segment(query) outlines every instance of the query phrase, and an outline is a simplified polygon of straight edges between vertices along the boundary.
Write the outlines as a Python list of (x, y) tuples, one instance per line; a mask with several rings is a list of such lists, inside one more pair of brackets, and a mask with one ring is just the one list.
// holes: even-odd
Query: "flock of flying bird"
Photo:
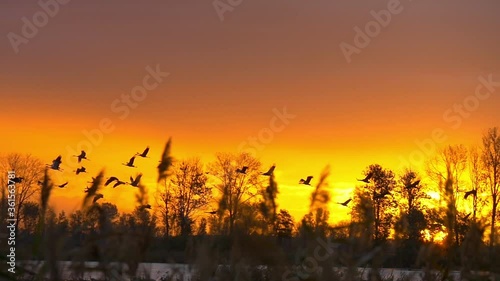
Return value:
[[(135, 178), (130, 177), (130, 182), (123, 181), (114, 176), (109, 177), (106, 181), (104, 185), (107, 186), (114, 182), (112, 187), (115, 188), (121, 185), (130, 185), (134, 187), (138, 187), (143, 173), (139, 173)], [(148, 158), (149, 146), (141, 153), (137, 153), (129, 159), (129, 161), (122, 164), (128, 167), (138, 168), (134, 165), (135, 157)], [(53, 160), (51, 165), (47, 165), (51, 169), (59, 171), (63, 171), (60, 167), (62, 163), (62, 158), (60, 154), (56, 159)], [(382, 199), (386, 196), (392, 194), (387, 190), (385, 190), (380, 193), (373, 193), (373, 200)], [(299, 184), (307, 185), (311, 186), (311, 181), (314, 176), (309, 176), (304, 179), (300, 179)], [(86, 152), (82, 150), (80, 155), (73, 155), (78, 158), (78, 163), (81, 163), (83, 159), (89, 161), (86, 155)], [(359, 181), (369, 184), (374, 175), (370, 173), (363, 179), (356, 179)], [(465, 192), (464, 199), (467, 199), (470, 195), (477, 196), (477, 190), (473, 189)], [(410, 190), (417, 187), (420, 183), (420, 179), (406, 186), (406, 189)], [(272, 176), (276, 167), (274, 164), (267, 172), (260, 174), (264, 176)], [(249, 168), (248, 166), (244, 166), (235, 170), (237, 173), (246, 174)], [(85, 167), (82, 166), (74, 171), (77, 175), (87, 172)], [(104, 197), (103, 195), (98, 193), (93, 197), (93, 204)], [(336, 203), (346, 207), (352, 200), (352, 198), (350, 198), (344, 202), (338, 202)], [(21, 183), (23, 179), (22, 177), (15, 177), (12, 181), (16, 183)], [(143, 209), (151, 209), (151, 205), (147, 204), (139, 207)], [(56, 186), (63, 188), (67, 186), (68, 182), (62, 184)], [(205, 212), (211, 214), (216, 214), (217, 211)], [(86, 188), (84, 192), (88, 192), (90, 188)], [(88, 183), (93, 183), (96, 179), (92, 177), (93, 181)], [(37, 184), (42, 185), (41, 180)]]
[[(140, 181), (142, 177), (142, 173), (140, 173), (134, 178), (130, 176), (130, 182), (123, 181), (114, 176), (109, 177), (105, 182), (104, 185), (107, 186), (114, 182), (112, 187), (115, 188), (121, 185), (130, 185), (134, 187), (139, 187)], [(141, 153), (137, 153), (131, 157), (129, 161), (122, 164), (128, 167), (132, 167), (137, 168), (134, 163), (136, 157), (148, 158), (149, 146)], [(60, 155), (55, 159), (54, 159), (50, 165), (47, 165), (50, 169), (58, 171), (64, 171), (61, 167), (62, 161), (62, 156)], [(87, 157), (86, 151), (82, 150), (80, 154), (72, 156), (78, 158), (78, 163), (80, 163), (84, 160), (90, 161)], [(74, 171), (76, 175), (87, 172), (86, 168), (83, 165)], [(93, 199), (93, 203), (96, 203), (100, 199), (104, 198), (104, 194), (96, 193)], [(151, 205), (147, 204), (140, 207), (142, 209), (151, 209)], [(60, 185), (56, 185), (60, 188), (64, 188), (69, 183), (67, 182)], [(87, 183), (94, 183), (96, 179), (93, 177), (91, 182)], [(89, 188), (87, 188), (83, 191), (88, 194)], [(39, 181), (40, 186), (43, 183)]]

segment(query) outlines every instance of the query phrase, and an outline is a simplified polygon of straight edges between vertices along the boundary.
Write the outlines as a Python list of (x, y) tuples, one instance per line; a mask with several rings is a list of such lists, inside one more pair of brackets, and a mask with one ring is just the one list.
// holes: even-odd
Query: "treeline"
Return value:
[[(40, 161), (30, 156), (15, 154), (3, 156), (0, 162), (2, 170), (14, 170), (25, 177), (17, 190), (19, 255), (24, 259), (47, 259), (80, 261), (95, 260), (102, 262), (126, 261), (133, 270), (142, 261), (195, 263), (212, 273), (216, 264), (230, 264), (235, 271), (238, 265), (296, 265), (314, 261), (318, 266), (325, 265), (352, 267), (369, 266), (373, 268), (390, 267), (406, 267), (447, 270), (460, 268), (465, 276), (478, 269), (494, 271), (499, 267), (494, 261), (500, 258), (497, 233), (500, 195), (500, 136), (498, 128), (492, 128), (483, 134), (481, 147), (466, 148), (462, 145), (447, 146), (430, 158), (424, 171), (405, 170), (400, 174), (374, 163), (364, 170), (366, 181), (355, 188), (352, 202), (346, 204), (351, 210), (351, 219), (330, 225), (330, 215), (331, 195), (335, 188), (328, 185), (329, 169), (325, 169), (318, 178), (310, 197), (309, 212), (297, 221), (287, 210), (280, 209), (276, 201), (280, 193), (274, 175), (265, 176), (262, 172), (268, 169), (259, 160), (247, 153), (217, 153), (215, 161), (205, 165), (198, 159), (174, 160), (170, 153), (171, 141), (167, 142), (158, 170), (157, 195), (148, 203), (146, 187), (141, 184), (138, 189), (136, 209), (131, 213), (120, 213), (115, 205), (93, 200), (103, 186), (105, 178), (102, 172), (97, 176), (85, 197), (82, 209), (70, 214), (53, 212), (48, 206), (51, 191), (54, 187), (49, 174)], [(2, 181), (2, 218), (6, 218), (6, 184)], [(327, 254), (324, 259), (316, 257), (319, 244)], [(439, 199), (431, 198), (430, 191), (439, 194)]]

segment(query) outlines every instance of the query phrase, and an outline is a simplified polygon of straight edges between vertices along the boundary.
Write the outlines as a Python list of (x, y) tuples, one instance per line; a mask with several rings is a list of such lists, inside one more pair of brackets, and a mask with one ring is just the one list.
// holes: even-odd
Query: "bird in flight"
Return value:
[(81, 173), (85, 173), (87, 172), (85, 167), (81, 166), (83, 167), (77, 168), (78, 169), (74, 172), (76, 172), (76, 176), (77, 175)]
[(62, 171), (62, 169), (60, 169), (60, 165), (62, 164), (62, 156), (60, 155), (55, 159), (53, 160), (51, 165), (47, 165), (52, 169), (55, 170)]
[(358, 179), (356, 180), (364, 182), (366, 183), (370, 183), (370, 179), (373, 177), (373, 173), (369, 173), (364, 179)]
[(374, 194), (373, 199), (375, 200), (379, 199), (383, 199), (386, 195), (390, 195), (391, 193), (387, 190), (383, 191), (382, 193), (378, 194), (374, 192)]
[(204, 212), (212, 215), (214, 215), (218, 212), (215, 210), (208, 212)]
[(12, 179), (12, 182), (17, 183), (23, 183), (21, 182), (25, 179), (22, 177), (16, 177)]
[(248, 169), (248, 168), (247, 166), (243, 166), (241, 169), (237, 169), (236, 171), (237, 173), (246, 174), (246, 173)]
[(407, 189), (411, 189), (416, 187), (420, 184), (420, 180), (419, 180), (415, 181), (416, 182), (410, 184), (405, 187)]
[(123, 165), (130, 167), (137, 167), (135, 166), (134, 166), (135, 156), (133, 156), (129, 161), (128, 163), (123, 163)]
[(108, 179), (105, 183), (105, 186), (107, 186), (111, 183), (115, 181), (115, 185), (114, 183), (113, 187), (114, 188), (120, 185), (124, 184), (126, 183), (120, 180), (116, 177), (113, 176), (109, 178)]
[(269, 170), (267, 172), (263, 173), (262, 174), (262, 175), (267, 176), (271, 176), (273, 173), (276, 167), (274, 164), (273, 166), (271, 166)]
[(336, 203), (344, 206), (347, 207), (347, 206), (352, 200), (353, 199), (349, 199), (344, 202), (338, 202)]
[(301, 179), (300, 178), (299, 184), (310, 185), (311, 185), (310, 183), (313, 177), (314, 176), (309, 176), (305, 179), (307, 180)]
[(104, 197), (103, 194), (98, 193), (96, 194), (95, 195), (93, 199), (93, 203), (95, 203), (100, 199)]
[(114, 183), (113, 188), (115, 188), (120, 185), (126, 184), (127, 183), (119, 180), (117, 180), (115, 184)]
[(69, 183), (67, 182), (64, 183), (60, 185), (58, 185), (59, 188), (63, 188)]
[(464, 199), (466, 199), (471, 195), (473, 195), (475, 198), (477, 195), (477, 191), (478, 190), (475, 189), (465, 192)]
[(130, 185), (135, 186), (133, 187), (138, 187), (139, 184), (142, 176), (142, 174), (140, 174), (134, 179), (131, 175), (130, 179), (131, 183), (130, 181)]
[(90, 160), (86, 157), (86, 153), (83, 149), (80, 154), (81, 155), (73, 155), (74, 157), (78, 157), (78, 163), (80, 163), (83, 159)]
[(136, 156), (140, 156), (141, 157), (146, 158), (150, 148), (148, 147), (150, 146), (146, 147), (146, 149), (141, 153), (137, 152), (139, 153), (136, 153)]

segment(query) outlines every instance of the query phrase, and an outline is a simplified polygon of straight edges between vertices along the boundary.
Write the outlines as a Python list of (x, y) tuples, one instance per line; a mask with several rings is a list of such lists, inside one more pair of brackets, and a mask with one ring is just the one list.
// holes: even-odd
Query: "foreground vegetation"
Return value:
[[(297, 222), (287, 211), (277, 207), (278, 185), (273, 175), (263, 177), (261, 161), (248, 154), (217, 154), (214, 162), (206, 166), (198, 159), (174, 160), (170, 153), (171, 141), (167, 142), (158, 170), (158, 193), (153, 203), (148, 200), (146, 186), (139, 184), (137, 194), (137, 208), (131, 213), (120, 213), (116, 205), (95, 200), (106, 180), (104, 172), (98, 174), (86, 193), (81, 209), (72, 214), (56, 213), (49, 207), (50, 195), (54, 186), (49, 173), (39, 161), (30, 156), (13, 154), (2, 157), (2, 171), (14, 169), (25, 177), (17, 190), (16, 203), (18, 217), (16, 259), (21, 260), (45, 261), (40, 275), (19, 268), (15, 276), (8, 274), (5, 260), (0, 266), (3, 278), (10, 280), (23, 276), (24, 280), (44, 280), (41, 276), (48, 275), (50, 280), (60, 280), (61, 273), (56, 261), (71, 261), (77, 278), (87, 271), (84, 261), (97, 261), (98, 269), (110, 280), (121, 280), (127, 276), (136, 276), (139, 262), (183, 263), (194, 265), (197, 280), (360, 280), (359, 267), (371, 267), (370, 280), (383, 280), (378, 271), (381, 267), (422, 269), (424, 280), (445, 280), (451, 270), (459, 270), (464, 280), (480, 280), (486, 277), (475, 274), (480, 270), (500, 274), (500, 249), (497, 236), (498, 208), (500, 197), (500, 135), (496, 127), (484, 133), (482, 147), (468, 149), (460, 145), (446, 147), (428, 161), (427, 170), (422, 173), (408, 169), (399, 175), (377, 164), (370, 165), (364, 173), (370, 180), (356, 187), (351, 203), (351, 221), (329, 225), (331, 197), (328, 168), (321, 172), (310, 198), (309, 212)], [(2, 182), (2, 219), (7, 218), (6, 183)], [(117, 276), (110, 265), (115, 262), (127, 264), (127, 271)], [(441, 202), (435, 206), (430, 205), (428, 191), (439, 192)], [(1, 242), (0, 252), (7, 253), (7, 243)], [(248, 167), (248, 173), (237, 172), (243, 166)], [(345, 268), (342, 276), (333, 268)], [(445, 236), (442, 241), (433, 240), (440, 235)], [(439, 277), (430, 273), (434, 270), (440, 271)]]

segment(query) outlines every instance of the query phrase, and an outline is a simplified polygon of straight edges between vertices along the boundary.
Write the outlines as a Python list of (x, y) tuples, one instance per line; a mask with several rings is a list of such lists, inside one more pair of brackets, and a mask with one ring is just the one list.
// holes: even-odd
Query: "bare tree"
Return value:
[(469, 150), (469, 173), (471, 186), (471, 190), (475, 190), (476, 192), (474, 196), (470, 196), (472, 201), (472, 217), (475, 222), (478, 214), (477, 213), (480, 208), (486, 204), (486, 200), (482, 199), (480, 195), (484, 194), (485, 190), (486, 175), (483, 167), (483, 163), (481, 157), (481, 153), (477, 147), (471, 147)]
[(432, 158), (427, 163), (427, 172), (431, 179), (434, 180), (440, 191), (440, 198), (444, 199), (446, 206), (446, 218), (442, 219), (447, 221), (445, 224), (448, 230), (448, 234), (455, 238), (455, 243), (460, 243), (459, 234), (457, 227), (458, 212), (457, 208), (460, 198), (459, 193), (465, 191), (460, 188), (462, 181), (462, 177), (467, 168), (468, 153), (466, 148), (462, 145), (450, 145), (441, 150)]
[(192, 234), (192, 228), (195, 221), (194, 217), (197, 212), (206, 206), (210, 202), (212, 195), (211, 188), (207, 186), (207, 177), (203, 169), (203, 165), (200, 159), (195, 158), (193, 159), (183, 160), (174, 164), (174, 168), (168, 185), (168, 189), (162, 197), (171, 200), (168, 203), (176, 219), (175, 220), (181, 235), (188, 235)]
[[(18, 225), (23, 223), (23, 207), (25, 203), (35, 198), (34, 197), (40, 190), (38, 183), (43, 177), (45, 165), (39, 159), (27, 154), (12, 153), (10, 154), (0, 156), (0, 171), (2, 175), (6, 175), (8, 171), (14, 171), (17, 178), (21, 180), (15, 184), (15, 194), (16, 216), (17, 223), (16, 224), (16, 234), (18, 229)], [(2, 176), (0, 179), (0, 183), (2, 190), (4, 194), (8, 184), (6, 176)]]
[(254, 157), (247, 153), (235, 154), (217, 153), (215, 162), (211, 163), (209, 168), (210, 174), (216, 178), (216, 182), (215, 187), (220, 196), (219, 203), (219, 213), (222, 218), (227, 215), (228, 221), (229, 233), (233, 233), (235, 225), (241, 217), (242, 205), (247, 203), (259, 193), (263, 188), (264, 184), (261, 177), (261, 163)]
[(490, 242), (490, 246), (494, 246), (496, 235), (496, 229), (495, 229), (498, 205), (500, 202), (500, 136), (498, 126), (490, 129), (483, 135), (483, 147), (482, 160), (484, 168), (486, 172), (486, 180), (490, 195), (491, 201), (491, 219)]

